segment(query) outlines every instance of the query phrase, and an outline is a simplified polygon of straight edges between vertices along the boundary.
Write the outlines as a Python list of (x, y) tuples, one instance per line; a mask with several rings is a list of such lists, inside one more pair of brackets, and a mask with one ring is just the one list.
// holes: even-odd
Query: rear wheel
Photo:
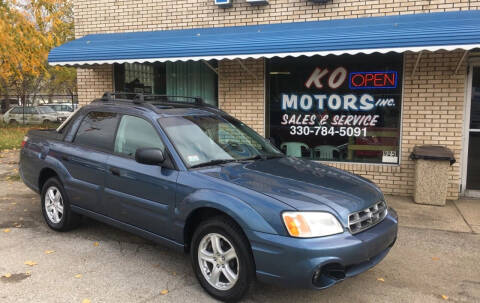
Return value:
[(66, 231), (75, 228), (78, 224), (80, 220), (80, 215), (72, 212), (70, 206), (67, 195), (66, 195), (62, 184), (55, 176), (46, 181), (43, 187), (41, 196), (42, 208), (42, 212), (47, 225), (54, 230), (59, 231)]
[(193, 268), (197, 278), (204, 289), (213, 297), (219, 300), (231, 302), (240, 300), (248, 291), (253, 280), (254, 276), (254, 264), (250, 249), (249, 243), (238, 226), (228, 218), (220, 216), (213, 218), (201, 223), (196, 230), (192, 239), (192, 246), (191, 256)]

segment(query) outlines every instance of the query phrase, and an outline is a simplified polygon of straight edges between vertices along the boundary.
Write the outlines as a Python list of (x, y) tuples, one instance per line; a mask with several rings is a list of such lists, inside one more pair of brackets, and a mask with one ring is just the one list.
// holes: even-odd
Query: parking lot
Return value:
[[(0, 302), (212, 302), (211, 298), (201, 289), (193, 274), (188, 256), (174, 251), (92, 220), (84, 219), (79, 229), (65, 233), (57, 233), (47, 227), (41, 215), (39, 197), (23, 185), (17, 174), (18, 151), (10, 151), (0, 154)], [(399, 240), (384, 261), (364, 274), (345, 281), (329, 289), (321, 291), (282, 288), (275, 286), (256, 284), (244, 302), (480, 302), (480, 201), (464, 200), (455, 203), (450, 202), (444, 207), (422, 206), (414, 204), (409, 198), (387, 197), (387, 202), (397, 210), (400, 218)]]

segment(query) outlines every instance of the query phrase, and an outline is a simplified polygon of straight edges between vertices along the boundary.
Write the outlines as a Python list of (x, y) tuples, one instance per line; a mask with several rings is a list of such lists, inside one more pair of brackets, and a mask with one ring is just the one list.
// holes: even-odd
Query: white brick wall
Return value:
[(75, 16), (76, 36), (82, 36), (89, 33), (158, 30), (203, 27), (218, 27), (240, 25), (306, 21), (345, 18), (352, 18), (442, 11), (480, 9), (480, 1), (470, 0), (426, 0), (422, 1), (406, 0), (369, 0), (365, 1), (353, 0), (332, 0), (324, 4), (316, 4), (306, 0), (271, 0), (269, 5), (263, 6), (252, 6), (244, 0), (233, 0), (233, 7), (225, 9), (220, 8), (214, 5), (214, 0), (144, 0), (140, 1), (130, 0), (75, 0)]
[(103, 66), (98, 66), (86, 68), (77, 68), (77, 84), (78, 88), (79, 104), (84, 105), (90, 102), (94, 99), (99, 98), (104, 94), (102, 93), (109, 91), (113, 91), (113, 70), (112, 65), (101, 65)]

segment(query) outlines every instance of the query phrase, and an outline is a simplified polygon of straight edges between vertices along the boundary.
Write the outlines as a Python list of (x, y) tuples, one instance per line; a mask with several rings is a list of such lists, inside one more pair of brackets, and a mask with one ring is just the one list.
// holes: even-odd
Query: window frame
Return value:
[[(314, 161), (319, 163), (332, 164), (349, 164), (358, 165), (381, 166), (400, 167), (402, 164), (403, 136), (403, 125), (405, 88), (406, 70), (406, 58), (402, 53), (401, 58), (401, 74), (402, 76), (399, 82), (401, 86), (401, 90), (400, 94), (401, 98), (398, 121), (399, 121), (398, 150), (398, 163), (367, 162), (355, 161), (335, 161), (310, 159), (310, 161)], [(264, 130), (265, 136), (271, 137), (271, 131), (272, 125), (270, 119), (271, 111), (270, 113), (271, 92), (270, 81), (271, 59), (267, 59), (265, 62), (265, 66), (264, 71), (265, 79), (264, 110)], [(367, 54), (369, 57), (375, 54)], [(291, 60), (295, 60), (297, 58), (290, 58)], [(281, 150), (279, 146), (275, 145), (280, 150)], [(353, 57), (357, 55), (349, 55)]]
[(75, 141), (77, 137), (78, 133), (79, 130), (83, 122), (88, 116), (89, 114), (94, 112), (105, 113), (109, 113), (114, 114), (120, 117), (121, 117), (121, 114), (117, 112), (110, 110), (100, 109), (102, 110), (93, 109), (84, 113), (79, 122), (78, 125), (75, 130), (71, 140), (70, 143), (85, 148), (91, 149), (95, 151), (104, 152), (104, 153), (113, 154), (113, 149), (116, 136), (116, 133), (118, 129), (120, 119), (118, 119), (116, 124), (115, 127), (114, 136), (112, 142), (109, 147), (110, 150), (106, 150), (102, 148), (94, 147), (82, 144), (79, 144)]
[[(112, 70), (112, 76), (113, 88), (115, 92), (126, 92), (125, 87), (125, 79), (120, 80), (119, 76), (123, 73), (123, 77), (125, 77), (125, 63), (114, 63)], [(215, 102), (214, 106), (219, 107), (220, 103), (219, 87), (219, 83), (220, 79), (216, 73), (215, 89), (214, 87)], [(219, 60), (211, 59), (213, 60), (208, 60), (209, 64), (213, 64), (212, 61), (215, 61), (214, 65), (218, 68)], [(166, 70), (165, 65), (163, 68), (165, 73), (164, 77), (166, 78)], [(122, 89), (119, 89), (120, 83), (124, 84), (123, 85)], [(164, 65), (166, 62), (156, 62)], [(141, 64), (149, 64), (148, 62), (140, 63)], [(156, 94), (153, 90), (151, 94)], [(154, 72), (154, 79), (155, 77), (155, 70)], [(165, 93), (161, 93), (166, 95), (166, 90)], [(197, 97), (196, 95), (191, 97)], [(150, 64), (155, 64), (154, 62)]]
[(137, 115), (129, 113), (127, 114), (123, 113), (118, 115), (120, 115), (120, 117), (116, 127), (115, 134), (112, 146), (112, 155), (115, 155), (124, 158), (131, 159), (135, 160), (135, 155), (131, 156), (119, 152), (115, 152), (115, 145), (118, 134), (120, 124), (124, 116), (128, 116), (135, 117), (141, 119), (145, 121), (152, 126), (152, 127), (160, 140), (164, 146), (164, 154), (165, 154), (168, 148), (158, 131), (153, 124), (152, 122), (139, 115)]
[[(163, 138), (161, 133), (151, 120), (139, 114), (133, 113), (126, 113), (104, 108), (100, 109), (88, 109), (88, 110), (80, 108), (78, 112), (74, 112), (74, 115), (78, 115), (78, 117), (74, 117), (66, 127), (63, 141), (73, 145), (79, 146), (83, 148), (87, 148), (96, 151), (135, 161), (135, 157), (130, 157), (124, 154), (116, 153), (114, 151), (114, 145), (121, 119), (125, 115), (134, 116), (145, 120), (153, 126), (157, 134), (165, 147), (164, 155), (165, 157), (165, 166), (161, 166), (170, 169), (180, 171), (179, 166), (174, 157), (171, 151)], [(112, 142), (108, 150), (101, 149), (75, 143), (76, 136), (84, 119), (92, 112), (101, 112), (110, 113), (118, 115), (118, 120), (116, 125)], [(162, 126), (156, 121), (160, 130), (164, 132)], [(165, 133), (165, 135), (168, 141), (170, 139)]]
[(14, 115), (23, 114), (20, 112), (17, 113), (17, 111), (20, 111), (19, 109), (21, 108), (19, 107), (14, 107), (9, 113), (9, 114)]

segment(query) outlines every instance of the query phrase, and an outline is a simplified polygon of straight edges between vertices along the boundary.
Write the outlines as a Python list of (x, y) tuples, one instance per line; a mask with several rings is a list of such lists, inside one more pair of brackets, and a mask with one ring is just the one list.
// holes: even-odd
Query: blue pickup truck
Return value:
[(194, 273), (204, 289), (214, 298), (225, 301), (236, 301), (243, 298), (254, 280), (291, 286), (322, 289), (365, 271), (379, 263), (394, 245), (397, 235), (397, 215), (393, 209), (388, 208), (383, 195), (377, 186), (365, 178), (315, 162), (285, 156), (270, 141), (266, 140), (240, 121), (196, 98), (112, 94), (106, 93), (103, 97), (78, 110), (56, 130), (33, 130), (24, 139), (20, 160), (20, 172), (24, 183), (40, 195), (43, 215), (49, 227), (57, 231), (67, 231), (78, 225), (81, 216), (87, 216), (190, 254)]

